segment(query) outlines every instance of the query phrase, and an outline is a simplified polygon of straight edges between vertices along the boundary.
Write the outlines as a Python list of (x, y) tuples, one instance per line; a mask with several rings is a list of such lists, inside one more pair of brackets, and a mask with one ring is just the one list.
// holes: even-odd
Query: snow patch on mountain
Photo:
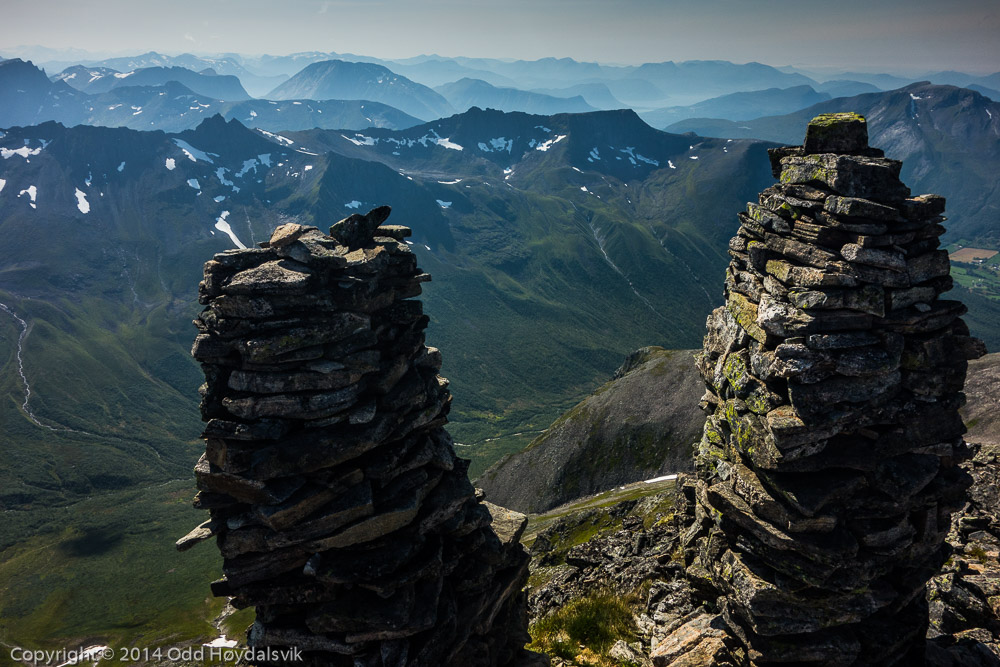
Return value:
[(125, 167), (126, 163), (125, 161), (122, 161), (117, 168), (117, 170), (119, 173), (123, 172)]
[(229, 640), (224, 633), (218, 638), (214, 639), (213, 641), (202, 645), (204, 646), (214, 648), (235, 648), (238, 644), (238, 640)]
[(441, 208), (450, 208), (453, 202), (449, 201), (445, 201), (438, 199), (436, 201)]
[(86, 214), (90, 212), (90, 205), (86, 198), (86, 194), (77, 187), (75, 190), (75, 196), (77, 200), (77, 206), (81, 213)]
[(256, 158), (248, 160), (244, 160), (241, 170), (233, 176), (237, 178), (242, 178), (246, 174), (252, 169), (256, 175), (257, 160)]
[(438, 136), (435, 140), (436, 144), (448, 149), (460, 151), (464, 150), (464, 147), (458, 144), (453, 142), (448, 138), (442, 138)]
[[(282, 144), (289, 146), (293, 145), (295, 142), (288, 138), (278, 134), (272, 133), (257, 127), (257, 131), (266, 136)], [(256, 115), (254, 111), (252, 115)], [(276, 104), (273, 101), (272, 104)]]
[(187, 184), (192, 188), (199, 191), (202, 189), (199, 182), (197, 178), (192, 178), (187, 180)]
[(500, 152), (505, 151), (511, 154), (513, 145), (513, 139), (509, 140), (502, 136), (500, 137), (489, 139), (489, 145), (485, 142), (478, 142), (477, 147), (484, 152)]
[(0, 155), (6, 160), (16, 155), (26, 159), (26, 160), (30, 157), (39, 155), (42, 150), (51, 142), (44, 140), (40, 140), (41, 146), (36, 148), (30, 148), (29, 144), (29, 140), (26, 139), (22, 148), (14, 149), (4, 148), (0, 147)]
[(167, 158), (165, 161), (165, 168), (171, 171), (174, 170), (176, 166), (175, 161), (173, 158)]
[(357, 200), (352, 200), (344, 205), (345, 208), (358, 209), (361, 205), (363, 203)]
[(566, 138), (569, 135), (557, 135), (554, 139), (550, 139), (546, 141), (535, 146), (535, 150), (546, 152), (555, 144)]
[(36, 204), (37, 190), (36, 185), (30, 185), (29, 187), (19, 192), (18, 197), (19, 198), (25, 194), (29, 195), (30, 205), (32, 209), (37, 208)]
[(658, 167), (660, 163), (656, 160), (648, 158), (638, 153), (634, 152), (635, 148), (630, 146), (620, 150), (620, 152), (628, 155), (631, 162), (635, 166), (637, 160)]
[(0, 192), (2, 192), (6, 184), (6, 180), (4, 179), (0, 179)]
[(210, 156), (219, 157), (218, 154), (210, 154), (193, 147), (185, 141), (175, 138), (173, 141), (191, 161), (196, 162), (200, 159), (213, 165), (214, 163)]
[(357, 133), (354, 138), (341, 134), (344, 139), (358, 146), (373, 146), (377, 143), (377, 139)]
[(231, 181), (225, 178), (225, 172), (228, 171), (225, 167), (219, 167), (215, 172), (217, 177), (222, 185), (229, 187), (236, 185)]
[(241, 249), (245, 249), (246, 247), (237, 237), (230, 225), (226, 220), (230, 212), (225, 209), (220, 215), (215, 224), (215, 228), (227, 234), (234, 243)]

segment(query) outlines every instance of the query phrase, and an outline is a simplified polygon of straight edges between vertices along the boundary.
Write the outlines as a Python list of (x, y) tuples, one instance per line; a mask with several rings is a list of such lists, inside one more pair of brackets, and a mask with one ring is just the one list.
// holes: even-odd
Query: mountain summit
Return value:
[(455, 110), (444, 97), (426, 86), (414, 82), (380, 65), (333, 60), (329, 60), (310, 64), (294, 76), (271, 91), (266, 97), (276, 100), (302, 99), (323, 100), (329, 99), (352, 100), (371, 100), (387, 104), (423, 120), (429, 120), (453, 114)]

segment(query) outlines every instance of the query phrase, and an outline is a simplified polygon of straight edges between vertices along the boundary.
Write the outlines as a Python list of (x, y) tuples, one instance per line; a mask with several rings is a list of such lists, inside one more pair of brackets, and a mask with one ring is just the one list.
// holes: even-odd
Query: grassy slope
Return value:
[[(55, 649), (85, 642), (121, 647), (139, 646), (150, 647), (175, 645), (219, 635), (210, 621), (222, 610), (223, 601), (212, 598), (207, 583), (220, 575), (221, 560), (211, 545), (178, 555), (172, 543), (200, 521), (202, 514), (189, 506), (194, 486), (186, 480), (98, 495), (72, 505), (40, 509), (28, 514), (5, 515), (5, 527), (12, 531), (30, 530), (34, 535), (0, 552), (0, 643), (12, 646)], [(31, 527), (18, 523), (30, 518)], [(243, 615), (244, 626), (250, 621)]]

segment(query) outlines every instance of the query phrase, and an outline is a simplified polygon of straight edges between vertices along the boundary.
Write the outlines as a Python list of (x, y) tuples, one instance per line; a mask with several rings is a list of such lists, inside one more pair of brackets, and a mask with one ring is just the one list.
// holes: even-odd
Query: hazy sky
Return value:
[(469, 0), (175, 0), (2, 0), (0, 54), (22, 45), (135, 53), (154, 50), (170, 54), (231, 52), (284, 54), (308, 50), (349, 52), (385, 58), (398, 58), (428, 53), (532, 59), (551, 56), (624, 64), (669, 60), (720, 59), (742, 62), (755, 60), (773, 65), (829, 66), (912, 72), (952, 69), (985, 73), (1000, 71), (1000, 0)]

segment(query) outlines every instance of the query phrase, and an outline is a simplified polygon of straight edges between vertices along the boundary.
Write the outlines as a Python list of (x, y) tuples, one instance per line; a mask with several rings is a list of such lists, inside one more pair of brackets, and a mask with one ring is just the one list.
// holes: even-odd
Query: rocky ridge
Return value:
[(402, 666), (521, 665), (536, 659), (521, 648), (528, 639), (522, 594), (528, 559), (518, 542), (526, 518), (484, 502), (467, 479), (468, 462), (456, 457), (445, 424), (451, 400), (447, 380), (439, 376), (441, 353), (424, 345), (425, 316), (417, 296), (430, 276), (422, 272), (405, 241), (407, 227), (383, 224), (390, 211), (384, 207), (337, 222), (327, 236), (314, 227), (289, 224), (278, 227), (264, 247), (223, 252), (207, 263), (199, 292), (204, 309), (195, 322), (199, 331), (191, 352), (204, 368), (206, 382), (201, 388), (206, 450), (195, 469), (199, 492), (194, 505), (210, 511), (212, 517), (178, 542), (180, 550), (216, 535), (225, 576), (211, 585), (215, 596), (229, 596), (235, 608), (256, 607), (256, 620), (248, 633), (248, 647), (257, 651), (299, 648), (303, 655), (271, 653), (253, 664)]
[[(594, 664), (612, 666), (700, 667), (737, 665), (738, 648), (712, 605), (704, 605), (705, 592), (692, 587), (685, 574), (681, 546), (685, 512), (693, 511), (695, 479), (683, 475), (675, 488), (621, 501), (581, 507), (567, 506), (549, 513), (559, 517), (549, 524), (546, 515), (531, 516), (525, 536), (532, 556), (528, 601), (535, 647), (549, 650), (555, 666)], [(928, 582), (926, 592), (930, 613), (926, 664), (936, 667), (995, 667), (1000, 664), (1000, 599), (996, 585), (1000, 580), (1000, 497), (1000, 451), (986, 445), (961, 466), (973, 479), (968, 507), (954, 515), (946, 542), (951, 553), (942, 571)], [(542, 630), (543, 620), (570, 608), (596, 591), (606, 591), (628, 603), (633, 625), (601, 653), (585, 643), (571, 646), (566, 636), (562, 651)], [(533, 525), (547, 523), (536, 535)]]
[(693, 469), (692, 444), (700, 435), (704, 417), (696, 405), (702, 383), (695, 367), (692, 351), (646, 347), (632, 352), (610, 380), (558, 419), (525, 449), (506, 457), (487, 470), (477, 481), (490, 498), (502, 505), (523, 512), (543, 512), (580, 497), (639, 480)]

